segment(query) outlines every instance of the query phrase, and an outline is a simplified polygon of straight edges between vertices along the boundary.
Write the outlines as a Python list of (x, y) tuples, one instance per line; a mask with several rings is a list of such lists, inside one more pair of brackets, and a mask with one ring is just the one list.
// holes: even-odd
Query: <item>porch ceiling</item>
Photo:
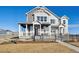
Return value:
[(22, 27), (26, 28), (26, 24), (21, 24)]
[(20, 24), (25, 24), (27, 23), (21, 22), (17, 23)]
[(17, 23), (19, 24), (23, 27), (26, 28), (26, 23), (20, 22), (22, 23)]
[(41, 23), (41, 25), (51, 25), (46, 23), (45, 23)]

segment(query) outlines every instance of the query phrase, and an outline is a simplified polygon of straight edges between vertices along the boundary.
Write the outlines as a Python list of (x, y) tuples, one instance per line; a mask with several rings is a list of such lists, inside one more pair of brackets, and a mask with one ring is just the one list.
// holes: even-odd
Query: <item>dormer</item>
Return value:
[(61, 24), (68, 25), (68, 20), (69, 18), (65, 15), (61, 17)]

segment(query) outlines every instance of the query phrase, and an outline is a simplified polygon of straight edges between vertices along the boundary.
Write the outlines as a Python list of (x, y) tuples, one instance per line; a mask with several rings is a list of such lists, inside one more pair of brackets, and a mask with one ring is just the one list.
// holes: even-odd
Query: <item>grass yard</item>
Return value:
[(0, 52), (5, 53), (5, 52), (10, 53), (25, 53), (23, 52), (32, 53), (51, 53), (53, 52), (56, 53), (54, 52), (58, 53), (56, 52), (61, 53), (67, 52), (65, 53), (69, 52), (70, 54), (72, 52), (76, 52), (58, 43), (50, 42), (52, 43), (25, 43), (11, 44), (6, 44), (0, 45)]
[(54, 42), (29, 42), (21, 43), (23, 42), (15, 44), (11, 43), (7, 44), (6, 40), (7, 41), (12, 40), (9, 38), (15, 37), (11, 35), (9, 36), (0, 36), (0, 43), (4, 42), (4, 44), (0, 44), (0, 52), (3, 53), (25, 53), (23, 52), (28, 53), (65, 53), (63, 52), (67, 53), (70, 52), (68, 53), (74, 52), (76, 52), (72, 50), (67, 47), (64, 46), (58, 43)]

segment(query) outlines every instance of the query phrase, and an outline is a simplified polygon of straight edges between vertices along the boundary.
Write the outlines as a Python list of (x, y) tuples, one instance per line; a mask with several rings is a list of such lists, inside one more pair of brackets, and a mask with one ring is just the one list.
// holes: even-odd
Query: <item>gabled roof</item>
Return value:
[(59, 19), (61, 18), (54, 13), (44, 6), (42, 7), (44, 8), (49, 12)]
[(64, 19), (68, 19), (70, 18), (65, 15), (60, 18)]
[(26, 14), (28, 14), (37, 8), (39, 8), (39, 6), (36, 7), (27, 12)]
[(54, 13), (44, 6), (38, 6), (34, 8), (33, 9), (26, 13), (27, 14), (31, 13), (33, 11), (38, 8), (43, 8), (52, 14), (57, 18), (59, 19), (61, 18)]

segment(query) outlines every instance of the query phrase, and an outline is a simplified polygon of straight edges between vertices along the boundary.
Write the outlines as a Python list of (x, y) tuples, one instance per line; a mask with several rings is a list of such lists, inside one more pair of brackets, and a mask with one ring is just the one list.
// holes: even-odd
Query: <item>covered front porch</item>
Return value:
[(34, 36), (40, 36), (44, 34), (49, 35), (50, 35), (49, 32), (50, 32), (49, 28), (49, 24), (41, 24), (29, 23), (19, 23), (19, 38), (32, 38)]
[(44, 39), (44, 40), (49, 39), (56, 39), (54, 40), (58, 39), (63, 40), (61, 39), (65, 36), (64, 35), (60, 35), (60, 31), (61, 32), (59, 27), (51, 27), (50, 24), (46, 24), (32, 23), (19, 23), (19, 38), (24, 39), (41, 39), (39, 40)]

